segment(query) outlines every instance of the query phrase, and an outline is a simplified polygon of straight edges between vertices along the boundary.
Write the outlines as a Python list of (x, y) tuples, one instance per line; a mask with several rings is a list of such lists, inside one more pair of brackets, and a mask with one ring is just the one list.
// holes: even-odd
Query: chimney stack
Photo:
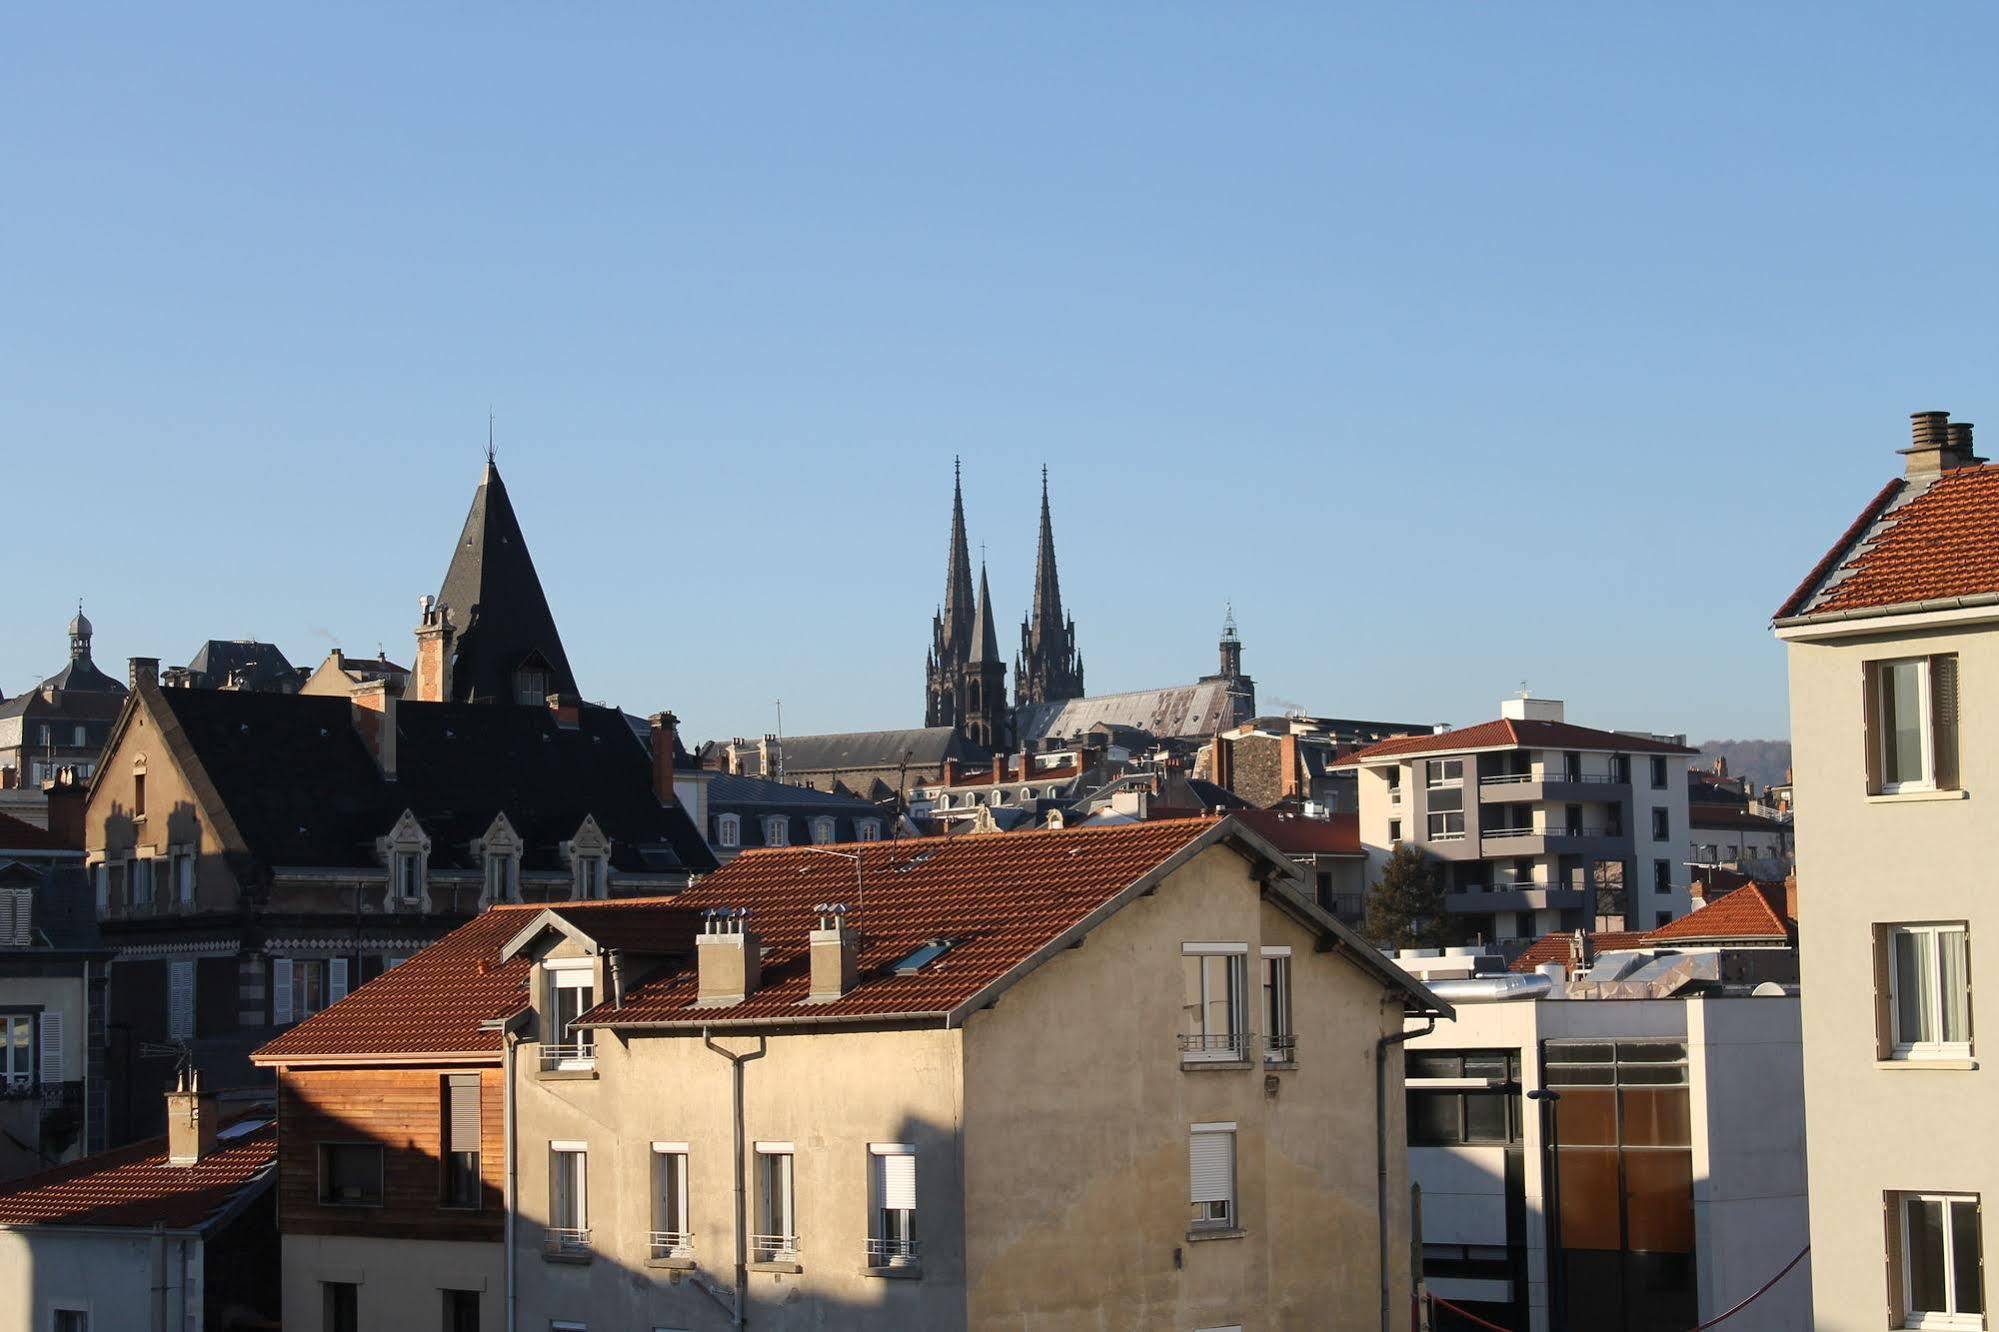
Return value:
[(199, 1091), (198, 1074), (186, 1067), (178, 1076), (175, 1089), (167, 1093), (168, 1165), (191, 1166), (214, 1150), (217, 1136), (217, 1110), (215, 1094)]
[(759, 745), (759, 756), (762, 770), (761, 774), (766, 780), (783, 781), (783, 766), (782, 743), (780, 737), (772, 733), (766, 733)]
[(943, 761), (939, 780), (945, 787), (951, 787), (958, 784), (959, 774), (959, 761), (954, 758), (948, 758)]
[(1945, 411), (1923, 411), (1911, 414), (1912, 432), (1910, 445), (1899, 451), (1906, 457), (1905, 474), (1908, 478), (1932, 477), (1947, 471), (1984, 462), (1972, 454), (1972, 424), (1963, 422), (1950, 423)]
[(748, 910), (719, 907), (704, 910), (702, 932), (697, 939), (697, 1006), (728, 1006), (742, 1003), (760, 984), (760, 949), (756, 934), (747, 927)]
[(63, 846), (82, 851), (85, 844), (85, 808), (87, 788), (74, 780), (74, 769), (64, 769), (70, 780), (53, 782), (44, 786), (46, 801), (46, 828), (50, 834), (60, 839)]
[(355, 728), (385, 780), (394, 781), (397, 775), (397, 713), (398, 691), (384, 678), (356, 684), (350, 692), (350, 717)]
[(416, 656), (413, 666), (411, 686), (412, 701), (429, 702), (444, 701), (448, 691), (445, 676), (451, 657), (454, 632), (451, 626), (449, 609), (428, 595), (420, 598), (420, 623), (416, 630)]
[(649, 716), (653, 783), (656, 795), (661, 805), (670, 808), (678, 803), (674, 780), (677, 748), (677, 716), (668, 710)]
[(147, 657), (133, 657), (128, 659), (128, 686), (135, 691), (143, 683), (155, 685), (159, 683), (159, 659)]
[(841, 998), (853, 988), (858, 978), (858, 941), (855, 933), (846, 926), (847, 906), (840, 903), (826, 903), (817, 905), (818, 927), (810, 933), (810, 988), (807, 1003), (829, 1003)]
[(581, 701), (579, 696), (572, 694), (551, 693), (546, 696), (546, 703), (560, 729), (573, 731), (580, 729), (580, 715)]

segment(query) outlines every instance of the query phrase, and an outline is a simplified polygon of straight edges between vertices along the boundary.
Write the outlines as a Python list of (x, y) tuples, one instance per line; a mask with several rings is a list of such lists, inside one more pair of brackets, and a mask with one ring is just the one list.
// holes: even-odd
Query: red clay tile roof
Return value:
[(1504, 748), (1580, 749), (1634, 753), (1695, 754), (1696, 750), (1643, 736), (1623, 734), (1552, 721), (1499, 719), (1438, 733), (1391, 738), (1357, 750), (1338, 759), (1332, 767), (1351, 767), (1367, 760), (1399, 756)]
[(1963, 467), (1942, 473), (1898, 508), (1887, 507), (1907, 486), (1900, 480), (1886, 487), (1777, 613), (1777, 619), (1879, 609), (1950, 598), (1999, 593), (1999, 489), (1999, 465)]
[(1793, 937), (1794, 927), (1784, 914), (1785, 888), (1781, 885), (1753, 883), (1724, 895), (1689, 914), (1649, 932), (1646, 939), (1659, 944), (1685, 943), (1694, 941), (1760, 939), (1786, 941)]
[[(621, 1009), (600, 1005), (594, 1015), (609, 1024), (940, 1014), (951, 1011), (1217, 826), (1211, 817), (1113, 826), (842, 846), (841, 852), (862, 855), (860, 893), (853, 862), (799, 848), (748, 851), (674, 899), (690, 912), (712, 907), (747, 908), (750, 926), (765, 947), (761, 987), (746, 1002), (725, 1008), (697, 1006), (694, 970), (684, 966), (648, 979), (626, 994)], [(849, 924), (863, 933), (859, 985), (831, 1004), (803, 1005), (809, 988), (809, 933), (816, 923), (816, 903), (847, 903)], [(954, 939), (953, 948), (913, 976), (897, 976), (893, 965), (934, 938)]]
[(1291, 854), (1339, 854), (1362, 855), (1357, 814), (1333, 814), (1326, 819), (1312, 818), (1271, 810), (1250, 809), (1233, 812), (1236, 819), (1263, 836), (1279, 849)]
[(9, 851), (81, 852), (82, 846), (69, 844), (61, 836), (10, 815), (0, 813), (0, 850)]
[[(1573, 963), (1573, 931), (1551, 933), (1537, 940), (1511, 964), (1510, 971), (1530, 974), (1539, 965), (1554, 962), (1567, 966)], [(1586, 956), (1591, 958), (1604, 952), (1644, 947), (1647, 937), (1643, 932), (1621, 931), (1585, 932)]]
[(194, 1230), (235, 1202), (246, 1188), (266, 1182), (276, 1156), (277, 1130), (273, 1117), (259, 1114), (262, 1125), (236, 1138), (219, 1141), (215, 1150), (191, 1167), (166, 1164), (166, 1139), (162, 1137), (91, 1155), (14, 1181), (0, 1189), (0, 1225), (161, 1226), (171, 1230)]

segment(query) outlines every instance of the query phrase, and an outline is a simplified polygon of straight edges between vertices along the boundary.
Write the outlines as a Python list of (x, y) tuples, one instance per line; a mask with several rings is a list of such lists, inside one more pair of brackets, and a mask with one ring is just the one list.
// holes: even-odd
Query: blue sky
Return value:
[(1264, 704), (1397, 719), (1479, 721), (1524, 680), (1586, 721), (1721, 737), (1785, 733), (1784, 670), (1766, 616), (1889, 473), (1912, 410), (1986, 411), (1995, 274), (1993, 14), (1966, 6), (859, 6), (62, 7), (15, 11), (0, 49), (0, 420), (14, 552), (0, 618), (0, 688), (11, 695), (61, 664), (63, 622), (82, 595), (108, 667), (140, 653), (184, 662), (205, 637), (268, 637), (305, 662), (334, 645), (407, 658), (418, 595), (435, 591), (477, 477), (490, 405), (507, 476), (585, 692), (641, 712), (673, 706), (694, 737), (763, 731), (780, 697), (791, 733), (920, 722), (921, 664), (942, 579), (952, 455), (963, 454), (972, 541), (986, 544), (1008, 649), (1030, 588), (1039, 465), (1051, 466), (1064, 585), (1096, 692), (1182, 681), (1210, 668), (1224, 602), (1233, 599)]

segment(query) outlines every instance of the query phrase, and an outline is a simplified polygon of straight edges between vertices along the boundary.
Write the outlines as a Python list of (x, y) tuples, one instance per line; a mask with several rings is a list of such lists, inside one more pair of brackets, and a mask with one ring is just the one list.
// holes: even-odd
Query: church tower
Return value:
[(1063, 616), (1049, 502), (1047, 468), (1042, 469), (1042, 493), (1034, 595), (1031, 613), (1022, 621), (1021, 648), (1015, 667), (1016, 705), (1023, 706), (1082, 697), (1084, 693), (1083, 663), (1076, 649), (1074, 620)]
[(1227, 610), (1219, 645), (1218, 673), (1202, 677), (1203, 682), (1220, 681), (1226, 686), (1227, 703), (1216, 726), (1217, 732), (1244, 724), (1256, 716), (1255, 681), (1242, 672), (1242, 645), (1231, 605)]
[(954, 484), (946, 585), (943, 604), (933, 620), (933, 644), (926, 661), (925, 726), (959, 727), (964, 716), (963, 693), (967, 667), (972, 651), (975, 613), (959, 466), (954, 460)]
[(962, 714), (958, 729), (965, 738), (989, 750), (1004, 751), (1010, 747), (1010, 713), (1006, 702), (1005, 667), (997, 640), (985, 570), (982, 565), (970, 656), (963, 669)]

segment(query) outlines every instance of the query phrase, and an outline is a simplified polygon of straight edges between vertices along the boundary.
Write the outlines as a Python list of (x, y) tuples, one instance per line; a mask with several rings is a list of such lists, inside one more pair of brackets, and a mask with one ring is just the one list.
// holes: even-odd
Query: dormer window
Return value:
[(419, 853), (411, 851), (398, 851), (394, 857), (394, 878), (397, 901), (405, 905), (414, 905), (420, 903), (422, 895), (422, 858)]
[(598, 900), (608, 897), (608, 873), (611, 844), (592, 816), (587, 816), (575, 836), (562, 847), (570, 865), (572, 874), (572, 897), (577, 900)]
[(512, 902), (518, 900), (519, 859), (517, 855), (502, 850), (490, 849), (485, 853), (485, 889), (488, 900), (492, 902)]
[(403, 911), (427, 909), (427, 862), (431, 844), (412, 812), (406, 810), (388, 836), (378, 840), (376, 846), (387, 873), (388, 886), (383, 909)]
[(734, 849), (741, 846), (740, 816), (735, 814), (721, 814), (716, 817), (716, 842), (721, 848)]
[(607, 860), (600, 854), (579, 856), (576, 862), (576, 881), (577, 897), (582, 900), (598, 900), (607, 896)]
[(547, 670), (529, 666), (515, 671), (515, 701), (520, 705), (546, 706), (548, 695), (551, 691), (551, 674)]
[(544, 1070), (585, 1069), (594, 1067), (594, 1042), (591, 1030), (575, 1027), (576, 1020), (594, 1006), (595, 964), (588, 958), (551, 961), (543, 964), (546, 980), (547, 1023), (542, 1044), (541, 1061)]
[(789, 845), (787, 820), (781, 816), (772, 816), (764, 819), (764, 842), (767, 847), (785, 847)]
[(834, 842), (836, 835), (836, 828), (835, 821), (828, 817), (821, 817), (813, 820), (811, 828), (812, 839), (815, 844), (824, 844)]
[(880, 840), (880, 825), (878, 821), (870, 819), (857, 821), (855, 827), (856, 840), (865, 843), (876, 842)]

